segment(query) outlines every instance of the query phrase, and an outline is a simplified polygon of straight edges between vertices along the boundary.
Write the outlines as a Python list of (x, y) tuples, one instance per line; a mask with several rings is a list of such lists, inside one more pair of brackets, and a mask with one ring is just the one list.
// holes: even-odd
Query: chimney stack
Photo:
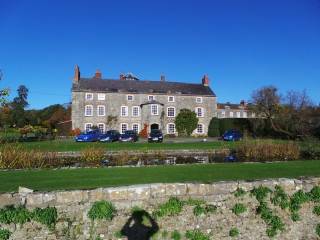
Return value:
[(160, 77), (160, 81), (163, 82), (165, 82), (165, 75), (161, 75)]
[(99, 79), (103, 78), (102, 77), (102, 74), (100, 70), (97, 69), (95, 73), (94, 78)]
[(74, 84), (78, 84), (80, 79), (80, 70), (78, 65), (75, 65), (74, 74), (73, 82)]
[(121, 73), (119, 77), (120, 80), (125, 80), (125, 78), (124, 74)]
[(207, 86), (209, 86), (209, 79), (207, 75), (208, 74), (205, 74), (202, 79), (202, 85)]

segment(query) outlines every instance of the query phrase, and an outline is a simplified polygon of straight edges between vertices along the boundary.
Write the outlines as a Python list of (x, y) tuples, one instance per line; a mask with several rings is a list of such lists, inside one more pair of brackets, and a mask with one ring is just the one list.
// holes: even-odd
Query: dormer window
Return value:
[(91, 93), (86, 93), (85, 95), (85, 99), (89, 101), (92, 100), (93, 100), (93, 94)]

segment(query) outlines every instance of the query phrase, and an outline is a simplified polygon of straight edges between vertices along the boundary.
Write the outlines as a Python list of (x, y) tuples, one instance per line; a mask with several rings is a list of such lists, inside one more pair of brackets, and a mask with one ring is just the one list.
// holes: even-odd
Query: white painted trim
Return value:
[[(92, 101), (94, 98), (94, 94), (92, 93), (85, 93), (85, 100), (88, 101)], [(90, 99), (88, 99), (88, 95), (91, 95), (93, 97)]]
[(126, 125), (126, 130), (130, 130), (128, 128), (128, 123), (120, 123), (120, 131), (118, 131), (122, 134), (125, 132), (122, 132), (122, 125)]
[[(93, 105), (85, 105), (84, 117), (85, 116), (93, 116)], [(91, 107), (91, 115), (88, 115), (87, 112), (87, 107)]]
[[(106, 109), (105, 105), (98, 105), (97, 108), (97, 116), (102, 116), (106, 116)], [(99, 107), (103, 107), (104, 110), (102, 111), (105, 112), (101, 115), (99, 113)]]
[[(138, 106), (132, 106), (131, 113), (132, 117), (139, 117), (140, 115), (140, 107)], [(133, 110), (134, 108), (138, 108), (138, 115), (135, 115), (133, 114)]]
[[(176, 132), (176, 130), (175, 123), (168, 123), (167, 126), (167, 134), (175, 134)], [(172, 133), (169, 132), (169, 125), (172, 124), (174, 125), (174, 132)]]
[[(176, 108), (173, 106), (168, 106), (167, 109), (167, 117), (175, 117), (176, 115)], [(168, 114), (168, 110), (169, 108), (173, 108), (174, 110), (174, 116), (169, 116)]]
[[(195, 110), (195, 112), (198, 118), (201, 117), (199, 118), (203, 118), (205, 114), (204, 109), (203, 107), (196, 107)], [(200, 117), (198, 114), (198, 109), (202, 109), (201, 110), (202, 115)]]
[(138, 129), (137, 134), (139, 134), (140, 130), (140, 124), (138, 123), (132, 123), (131, 128), (133, 130), (134, 130), (133, 127), (133, 125), (138, 125)]
[(98, 97), (97, 95), (98, 101), (104, 101), (106, 96), (106, 94), (102, 93), (98, 93)]
[(84, 130), (86, 133), (87, 129), (86, 131), (86, 126), (89, 124), (91, 125), (90, 130), (92, 128), (93, 124), (92, 123), (85, 123), (84, 126)]
[[(129, 94), (127, 96), (126, 94), (127, 101), (131, 101), (130, 102), (134, 101), (135, 97), (133, 96), (135, 95)], [(132, 100), (127, 99), (129, 98), (127, 97), (132, 96)]]
[[(196, 103), (203, 103), (203, 98), (201, 97), (196, 97)], [(200, 99), (200, 101), (197, 100)]]
[[(157, 104), (151, 104), (150, 107), (151, 115), (156, 116), (160, 115), (159, 114), (159, 105)], [(158, 107), (157, 108), (157, 113), (155, 114), (153, 113), (152, 108), (154, 106)]]
[[(120, 108), (120, 117), (127, 117), (129, 114), (128, 110), (129, 112), (128, 106), (122, 105)], [(126, 115), (122, 115), (122, 108), (125, 107), (126, 109)]]
[(106, 126), (105, 123), (98, 123), (97, 126), (99, 129), (99, 125), (103, 125), (103, 134), (106, 130)]
[[(148, 102), (149, 101), (152, 101), (156, 100), (155, 95), (148, 95)], [(149, 98), (150, 97), (152, 96), (154, 98), (151, 100)]]
[[(169, 102), (175, 102), (175, 96), (170, 96), (168, 96), (168, 103)], [(171, 97), (173, 98), (173, 101), (171, 101), (169, 100), (170, 98)]]
[[(197, 124), (196, 133), (199, 134), (204, 134), (204, 128), (204, 124), (200, 123)], [(202, 126), (202, 130), (203, 132), (198, 132), (198, 125), (201, 125)]]

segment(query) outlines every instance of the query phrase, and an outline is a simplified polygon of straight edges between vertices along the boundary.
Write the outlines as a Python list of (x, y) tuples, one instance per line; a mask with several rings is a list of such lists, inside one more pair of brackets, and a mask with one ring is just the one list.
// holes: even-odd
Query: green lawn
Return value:
[(131, 143), (121, 143), (117, 142), (111, 143), (102, 143), (98, 142), (92, 143), (78, 143), (71, 140), (56, 140), (52, 141), (32, 142), (20, 143), (24, 146), (29, 149), (37, 149), (43, 151), (57, 151), (61, 152), (70, 151), (79, 151), (83, 149), (91, 146), (95, 146), (104, 148), (108, 151), (131, 150), (145, 151), (148, 150), (162, 150), (160, 149), (168, 150), (191, 149), (203, 150), (214, 149), (229, 148), (235, 145), (237, 143), (231, 142), (216, 141), (208, 142), (202, 142), (199, 138), (199, 141), (195, 142), (180, 142), (150, 143), (143, 142)]
[(110, 168), (93, 168), (54, 170), (38, 170), (0, 171), (0, 192), (17, 191), (18, 186), (24, 186), (32, 189), (44, 191), (50, 191), (60, 189), (87, 189), (101, 187), (119, 186), (126, 185), (152, 183), (196, 182), (201, 182), (205, 183), (226, 180), (246, 180), (287, 177), (292, 178), (302, 176), (320, 176), (320, 161), (296, 161), (292, 162), (272, 163), (223, 163), (219, 164), (199, 165), (163, 166), (142, 167), (138, 168), (132, 167)]

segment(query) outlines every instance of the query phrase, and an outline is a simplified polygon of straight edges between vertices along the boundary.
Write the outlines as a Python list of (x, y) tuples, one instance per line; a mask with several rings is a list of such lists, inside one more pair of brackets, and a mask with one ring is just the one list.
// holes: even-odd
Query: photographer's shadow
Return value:
[(155, 221), (150, 215), (149, 213), (143, 210), (137, 210), (133, 212), (131, 216), (121, 230), (121, 235), (126, 236), (128, 240), (148, 240), (159, 230), (159, 226), (158, 225)]

